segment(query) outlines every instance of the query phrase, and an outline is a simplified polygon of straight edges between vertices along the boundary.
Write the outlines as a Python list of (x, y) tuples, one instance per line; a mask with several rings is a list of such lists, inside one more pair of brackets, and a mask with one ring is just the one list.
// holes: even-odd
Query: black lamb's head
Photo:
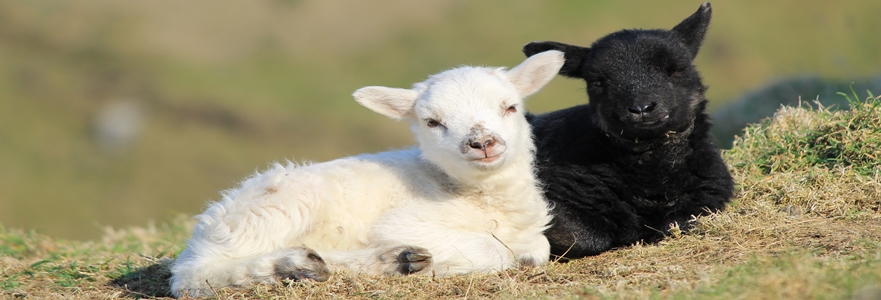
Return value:
[(670, 30), (623, 30), (608, 35), (596, 41), (589, 48), (555, 42), (532, 42), (523, 47), (523, 51), (528, 56), (548, 50), (559, 50), (565, 53), (565, 64), (559, 74), (569, 77), (585, 79), (587, 86), (587, 92), (595, 115), (593, 119), (610, 135), (629, 140), (650, 140), (667, 136), (672, 132), (680, 132), (689, 130), (698, 114), (703, 113), (706, 101), (704, 94), (706, 87), (702, 84), (700, 76), (693, 65), (693, 61), (699, 50), (711, 18), (711, 8), (709, 3), (703, 3), (697, 11)]

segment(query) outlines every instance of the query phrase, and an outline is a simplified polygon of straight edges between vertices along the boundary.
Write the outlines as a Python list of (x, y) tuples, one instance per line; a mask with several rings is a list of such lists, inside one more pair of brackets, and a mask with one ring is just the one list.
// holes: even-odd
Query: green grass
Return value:
[(699, 287), (692, 292), (684, 293), (683, 298), (700, 299), (712, 298), (717, 299), (803, 299), (807, 298), (822, 299), (846, 299), (862, 292), (862, 288), (877, 285), (881, 280), (881, 252), (858, 253), (850, 257), (838, 258), (825, 258), (813, 253), (788, 253), (775, 257), (752, 257), (744, 263), (727, 270), (721, 280), (713, 285)]
[[(831, 112), (820, 106), (815, 109), (825, 112), (820, 114), (803, 114), (786, 119), (766, 119), (764, 123), (779, 122), (790, 130), (769, 133), (767, 126), (753, 126), (746, 129), (744, 136), (752, 137), (731, 151), (732, 155), (752, 155), (760, 160), (755, 161), (745, 160), (735, 167), (742, 167), (749, 165), (759, 168), (765, 175), (777, 172), (788, 172), (814, 166), (819, 166), (828, 168), (847, 167), (864, 176), (875, 176), (881, 168), (881, 150), (878, 146), (881, 142), (881, 119), (877, 118), (881, 101), (869, 92), (869, 101), (864, 103), (858, 100), (855, 91), (852, 99), (849, 94), (840, 93), (850, 104), (852, 112)], [(744, 151), (754, 152), (747, 154), (740, 154)]]
[(117, 284), (113, 282), (137, 281), (139, 290), (146, 289), (145, 283), (151, 283), (162, 288), (152, 290), (151, 295), (167, 295), (168, 270), (164, 268), (162, 274), (147, 274), (153, 264), (177, 255), (190, 231), (188, 218), (180, 216), (171, 222), (143, 227), (124, 229), (105, 228), (104, 234), (100, 241), (83, 242), (52, 238), (30, 232), (0, 228), (0, 263), (0, 296), (30, 296), (40, 298), (66, 297), (83, 298), (117, 298), (127, 294), (124, 284)]

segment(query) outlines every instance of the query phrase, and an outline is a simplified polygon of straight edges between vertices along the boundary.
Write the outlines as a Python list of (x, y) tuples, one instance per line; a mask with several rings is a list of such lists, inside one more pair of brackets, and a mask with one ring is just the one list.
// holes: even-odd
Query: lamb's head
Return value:
[(438, 73), (409, 89), (382, 87), (365, 87), (358, 90), (353, 95), (358, 102), (374, 111), (395, 119), (408, 119), (424, 158), (443, 169), (450, 176), (463, 180), (478, 178), (517, 163), (531, 163), (534, 148), (530, 128), (524, 117), (524, 98), (536, 92), (549, 82), (559, 71), (564, 62), (562, 51), (549, 51), (529, 58), (513, 69), (478, 67), (461, 67)]
[(711, 15), (710, 3), (703, 3), (697, 11), (670, 30), (623, 30), (608, 35), (598, 40), (589, 48), (553, 42), (535, 42), (527, 44), (523, 50), (527, 56), (549, 50), (559, 50), (565, 52), (566, 63), (559, 74), (569, 77), (585, 79), (587, 85), (587, 91), (594, 114), (593, 118), (609, 135), (624, 139), (641, 141), (665, 138), (672, 132), (689, 131), (697, 115), (703, 112), (706, 104), (704, 93), (706, 89), (693, 63), (708, 27)]

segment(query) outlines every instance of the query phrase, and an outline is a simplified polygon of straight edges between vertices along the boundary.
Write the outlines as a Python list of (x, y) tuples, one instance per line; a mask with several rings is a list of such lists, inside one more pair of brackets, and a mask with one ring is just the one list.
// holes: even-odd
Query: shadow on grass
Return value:
[(171, 264), (171, 260), (164, 260), (152, 265), (147, 266), (126, 274), (116, 279), (112, 280), (109, 284), (114, 287), (124, 289), (127, 296), (133, 298), (158, 297), (171, 297), (169, 281), (171, 274), (169, 268)]

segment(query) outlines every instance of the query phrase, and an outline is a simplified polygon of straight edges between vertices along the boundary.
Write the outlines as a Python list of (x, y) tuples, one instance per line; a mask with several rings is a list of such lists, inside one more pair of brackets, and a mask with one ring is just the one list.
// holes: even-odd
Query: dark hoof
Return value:
[(319, 282), (326, 281), (330, 276), (330, 271), (322, 258), (311, 249), (304, 247), (293, 248), (290, 254), (278, 260), (274, 267), (275, 276), (280, 279), (287, 279), (295, 281), (312, 280)]
[[(400, 274), (407, 275), (419, 272), (431, 265), (432, 257), (430, 253), (425, 248), (410, 246), (402, 246), (393, 249), (385, 254), (384, 253), (385, 258), (392, 258), (396, 265), (395, 271)], [(384, 259), (385, 262), (392, 259)]]

